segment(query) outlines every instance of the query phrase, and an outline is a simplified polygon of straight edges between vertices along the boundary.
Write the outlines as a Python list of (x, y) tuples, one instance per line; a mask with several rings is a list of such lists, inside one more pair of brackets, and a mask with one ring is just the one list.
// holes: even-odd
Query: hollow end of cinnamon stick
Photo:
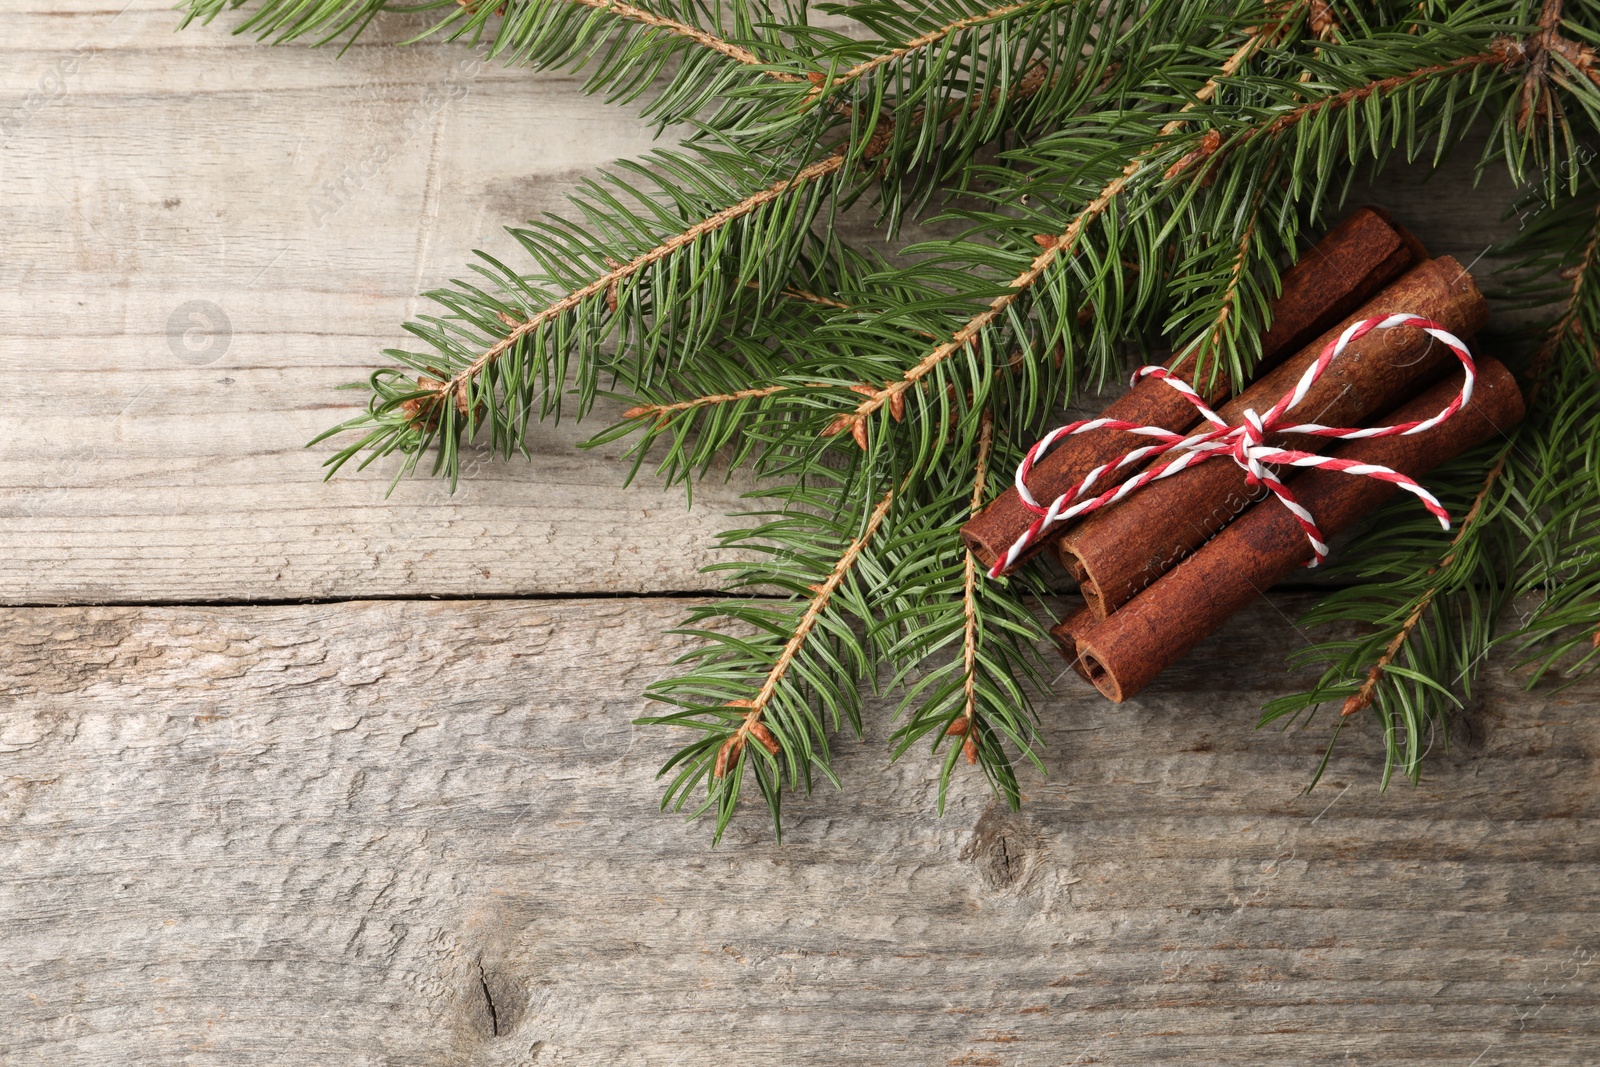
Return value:
[(1077, 578), (1079, 595), (1084, 599), (1087, 608), (1098, 620), (1107, 617), (1112, 609), (1085, 561), (1069, 548), (1058, 547), (1058, 556), (1062, 563)]
[(1065, 618), (1050, 630), (1050, 634), (1062, 656), (1080, 677), (1093, 684), (1094, 680), (1080, 656), (1078, 646), (1078, 637), (1099, 621), (1087, 608), (1080, 608)]
[(1117, 678), (1094, 652), (1085, 646), (1084, 639), (1101, 621), (1087, 608), (1082, 608), (1061, 621), (1050, 633), (1063, 657), (1080, 677), (1114, 702), (1122, 702), (1124, 698)]
[(1061, 566), (1078, 584), (1078, 592), (1085, 602), (1087, 611), (1097, 619), (1103, 618), (1109, 613), (1103, 595), (1088, 566), (1066, 541), (1058, 540), (1052, 544), (1051, 548)]
[(1076, 663), (1080, 665), (1080, 674), (1110, 700), (1116, 703), (1122, 703), (1127, 699), (1117, 678), (1101, 661), (1097, 654), (1090, 649), (1086, 648), (1078, 653)]
[[(1148, 681), (1139, 675), (1139, 669), (1119, 660), (1119, 648), (1114, 644), (1103, 649), (1096, 646), (1097, 638), (1103, 639), (1090, 629), (1079, 635), (1075, 654), (1078, 673), (1112, 703), (1122, 703), (1138, 693)], [(1123, 678), (1131, 676), (1132, 681), (1125, 687)]]
[[(993, 567), (996, 562), (1017, 538), (1013, 536), (1010, 542), (1000, 543), (1004, 534), (987, 524), (978, 524), (976, 519), (961, 527), (960, 536), (963, 546), (970, 551), (986, 570)], [(1007, 493), (1015, 493), (1013, 488)]]

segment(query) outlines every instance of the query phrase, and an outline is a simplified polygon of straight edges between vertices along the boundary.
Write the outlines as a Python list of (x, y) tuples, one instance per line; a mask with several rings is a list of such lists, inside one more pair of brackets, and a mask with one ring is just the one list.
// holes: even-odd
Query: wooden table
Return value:
[[(751, 809), (713, 851), (706, 826), (658, 813), (655, 774), (674, 738), (628, 725), (682, 643), (663, 634), (708, 585), (713, 536), (747, 482), (707, 480), (687, 513), (680, 494), (622, 482), (618, 449), (575, 452), (583, 427), (539, 429), (531, 462), (473, 463), (459, 493), (413, 478), (385, 497), (389, 468), (324, 481), (310, 436), (350, 413), (357, 395), (333, 391), (380, 362), (424, 290), (462, 273), (473, 248), (509, 251), (501, 226), (550, 209), (593, 167), (651, 146), (637, 115), (582, 95), (576, 78), (472, 65), (455, 46), (394, 47), (408, 27), (394, 22), (348, 53), (260, 47), (217, 26), (177, 34), (168, 1), (18, 0), (0, 37), (0, 373), (0, 870), (0, 1062), (7, 1064), (1152, 1064), (1567, 1064), (1600, 1059), (1596, 683), (1532, 695), (1498, 662), (1420, 787), (1377, 788), (1379, 741), (1370, 722), (1345, 739), (1320, 788), (1304, 793), (1328, 730), (1251, 731), (1262, 701), (1293, 684), (1281, 668), (1304, 593), (1274, 593), (1136, 701), (1114, 708), (1067, 675), (1043, 704), (1049, 777), (1028, 776), (1020, 815), (963, 779), (944, 818), (933, 816), (935, 768), (922, 753), (889, 765), (883, 703), (864, 743), (842, 743), (840, 791), (790, 799), (782, 848)], [(1401, 170), (1373, 193), (1440, 251), (1471, 261), (1495, 235), (1503, 185), (1475, 198), (1461, 177), (1427, 188)]]

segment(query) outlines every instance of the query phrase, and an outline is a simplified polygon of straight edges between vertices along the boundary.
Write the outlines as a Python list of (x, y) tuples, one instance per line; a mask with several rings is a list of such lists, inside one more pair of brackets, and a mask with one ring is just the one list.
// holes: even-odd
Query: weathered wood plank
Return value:
[[(320, 482), (326, 448), (303, 450), (311, 435), (354, 413), (355, 394), (334, 391), (384, 362), (382, 347), (405, 343), (398, 326), (421, 307), (415, 293), (463, 274), (475, 246), (513, 256), (501, 226), (559, 207), (576, 180), (615, 158), (640, 156), (654, 141), (636, 115), (581, 94), (577, 78), (470, 64), (466, 47), (392, 47), (415, 23), (395, 25), (340, 58), (332, 49), (266, 48), (217, 26), (175, 34), (176, 16), (167, 0), (141, 1), (122, 14), (90, 9), (71, 19), (43, 9), (11, 14), (0, 50), (0, 120), (12, 115), (0, 175), (0, 224), (9, 245), (0, 265), (0, 372), (29, 386), (7, 389), (0, 416), (0, 596), (10, 603), (380, 595), (699, 589), (722, 517), (745, 487), (708, 480), (687, 516), (682, 494), (643, 484), (624, 490), (619, 448), (584, 454), (572, 447), (588, 433), (566, 425), (535, 434), (532, 462), (478, 463), (454, 498), (435, 480), (413, 480), (385, 500), (387, 469)], [(181, 335), (219, 309), (232, 333), (226, 343)], [(193, 321), (179, 309), (203, 300)]]
[[(419, 308), (415, 293), (463, 273), (473, 247), (511, 253), (501, 225), (559, 207), (576, 180), (614, 158), (637, 156), (653, 143), (636, 113), (583, 96), (574, 77), (462, 65), (467, 49), (437, 44), (393, 47), (423, 23), (391, 18), (351, 51), (268, 48), (227, 33), (241, 13), (177, 35), (169, 0), (137, 0), (123, 10), (79, 0), (66, 5), (12, 4), (0, 52), (0, 221), (8, 246), (0, 262), (0, 370), (11, 382), (0, 407), (0, 601), (16, 604), (702, 590), (722, 517), (749, 483), (706, 481), (687, 515), (680, 495), (642, 483), (624, 491), (617, 448), (581, 455), (571, 447), (587, 433), (568, 425), (535, 434), (531, 462), (477, 463), (457, 495), (424, 478), (383, 497), (389, 468), (321, 483), (320, 451), (300, 447), (315, 433), (353, 413), (356, 395), (334, 390), (382, 363), (381, 348), (405, 343), (399, 324)], [(1440, 251), (1471, 261), (1502, 227), (1490, 222), (1506, 190), (1473, 191), (1459, 170), (1424, 188), (1415, 171), (1390, 174), (1374, 192)], [(230, 324), (227, 344), (207, 342), (205, 326), (219, 312)]]
[(657, 813), (654, 771), (674, 741), (666, 732), (630, 728), (644, 683), (665, 671), (678, 639), (660, 637), (687, 602), (652, 599), (587, 602), (399, 602), (250, 608), (104, 608), (0, 610), (3, 780), (0, 795), (0, 1061), (22, 1063), (672, 1064), (689, 1062), (1014, 1065), (1200, 1063), (1560, 1064), (1585, 1062), (1599, 1042), (1596, 798), (1600, 681), (1529, 698), (1492, 668), (1457, 748), (1434, 762), (1424, 786), (1377, 792), (1372, 724), (1351, 733), (1319, 790), (1302, 794), (1329, 724), (1287, 733), (1248, 730), (1262, 700), (1284, 688), (1282, 617), (1264, 602), (1131, 704), (1113, 708), (1069, 675), (1045, 707), (1050, 779), (1026, 776), (1026, 808), (1010, 815), (967, 779), (942, 821), (931, 814), (933, 768), (922, 754), (887, 767), (880, 705), (868, 744), (842, 743), (843, 791), (789, 802), (785, 845), (770, 845), (760, 812), (744, 811), (721, 849), (708, 849), (706, 828)]

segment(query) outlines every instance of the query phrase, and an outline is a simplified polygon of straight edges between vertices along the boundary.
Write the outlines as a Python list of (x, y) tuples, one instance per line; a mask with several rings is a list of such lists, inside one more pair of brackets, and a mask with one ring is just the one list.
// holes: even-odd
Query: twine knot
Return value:
[[(1028, 450), (1017, 469), (1014, 483), (1024, 506), (1038, 517), (989, 570), (990, 577), (999, 578), (1054, 525), (1064, 523), (1124, 498), (1150, 484), (1219, 455), (1228, 456), (1244, 470), (1249, 487), (1264, 485), (1299, 520), (1314, 553), (1306, 565), (1316, 567), (1329, 551), (1313, 518), (1274, 473), (1273, 466), (1311, 467), (1376, 478), (1410, 492), (1449, 530), (1450, 517), (1437, 500), (1412, 479), (1384, 466), (1354, 462), (1268, 444), (1271, 435), (1301, 434), (1347, 440), (1420, 433), (1436, 426), (1457, 413), (1471, 399), (1475, 378), (1474, 362), (1464, 343), (1433, 320), (1402, 313), (1357, 321), (1328, 344), (1294, 387), (1262, 415), (1250, 407), (1241, 413), (1239, 424), (1229, 425), (1185, 382), (1161, 366), (1143, 366), (1132, 376), (1134, 385), (1147, 376), (1157, 378), (1187, 398), (1211, 428), (1188, 436), (1162, 428), (1106, 418), (1083, 420), (1054, 429)], [(1464, 382), (1458, 395), (1434, 417), (1402, 424), (1364, 428), (1326, 426), (1315, 423), (1287, 424), (1286, 414), (1300, 403), (1331, 362), (1353, 342), (1371, 332), (1401, 327), (1420, 328), (1451, 349), (1464, 368)], [(1081, 481), (1047, 505), (1039, 504), (1025, 483), (1034, 465), (1065, 437), (1102, 429), (1156, 438), (1157, 443), (1135, 449), (1090, 471)], [(1103, 475), (1172, 452), (1177, 456), (1093, 497), (1084, 497)]]
[(1264, 470), (1255, 456), (1255, 450), (1263, 447), (1266, 433), (1262, 419), (1254, 409), (1246, 409), (1242, 414), (1243, 422), (1231, 432), (1236, 435), (1231, 454), (1236, 463), (1246, 471), (1248, 485), (1252, 487), (1257, 485)]

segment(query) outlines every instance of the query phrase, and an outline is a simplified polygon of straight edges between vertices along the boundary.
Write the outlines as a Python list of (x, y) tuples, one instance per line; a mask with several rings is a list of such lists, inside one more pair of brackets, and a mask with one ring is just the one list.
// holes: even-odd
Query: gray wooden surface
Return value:
[[(214, 26), (180, 33), (168, 0), (138, 0), (120, 16), (91, 8), (71, 18), (43, 8), (10, 13), (0, 49), (0, 110), (21, 114), (0, 158), (0, 226), (8, 240), (0, 271), (5, 300), (0, 370), (30, 381), (1, 395), (0, 597), (9, 603), (184, 600), (686, 590), (698, 588), (722, 515), (743, 489), (710, 480), (698, 491), (706, 506), (686, 514), (683, 494), (642, 483), (624, 490), (619, 448), (581, 454), (570, 447), (588, 434), (569, 426), (538, 431), (533, 463), (476, 464), (454, 498), (438, 481), (410, 480), (385, 500), (389, 472), (373, 470), (322, 484), (319, 464), (328, 451), (303, 449), (313, 435), (354, 412), (356, 394), (333, 391), (383, 363), (382, 348), (406, 343), (399, 324), (424, 308), (415, 293), (464, 275), (474, 247), (514, 255), (502, 226), (561, 206), (575, 182), (598, 166), (651, 148), (650, 130), (631, 115), (579, 92), (580, 80), (477, 65), (466, 48), (366, 45), (348, 51), (266, 48)], [(216, 321), (214, 311), (183, 312), (195, 300), (227, 317), (231, 339), (183, 334)], [(65, 84), (30, 110), (27, 94)], [(80, 53), (88, 52), (64, 78), (57, 67)]]
[[(5, 926), (0, 1014), (9, 1063), (692, 1064), (1445, 1063), (1449, 1065), (1592, 1063), (1595, 1050), (1596, 700), (1600, 685), (1545, 699), (1493, 682), (1474, 709), (1471, 739), (1437, 762), (1422, 788), (1375, 789), (1371, 731), (1351, 741), (1312, 795), (1301, 793), (1322, 732), (1250, 732), (1255, 709), (1285, 683), (1282, 670), (1214, 641), (1198, 654), (1227, 668), (1182, 667), (1128, 707), (1112, 708), (1074, 679), (1047, 708), (1049, 780), (1030, 779), (1020, 816), (964, 785), (943, 820), (930, 815), (934, 774), (922, 758), (887, 768), (881, 724), (865, 745), (844, 744), (838, 771), (846, 787), (789, 804), (787, 842), (773, 847), (757, 818), (740, 820), (714, 852), (703, 828), (653, 811), (665, 738), (629, 727), (640, 690), (678, 646), (659, 636), (686, 604), (668, 598), (595, 602), (368, 602), (318, 606), (16, 609), (0, 611), (0, 692), (8, 693), (0, 828)], [(1285, 627), (1265, 603), (1229, 628), (1224, 641), (1276, 651)]]
[[(259, 47), (217, 26), (176, 35), (167, 0), (104, 4), (0, 0), (0, 374), (0, 660), (0, 1064), (884, 1064), (1283, 1063), (1574, 1064), (1600, 1061), (1596, 684), (1528, 696), (1500, 663), (1421, 787), (1377, 791), (1375, 731), (1354, 731), (1317, 791), (1303, 794), (1327, 728), (1250, 731), (1263, 700), (1284, 690), (1296, 595), (1266, 599), (1129, 706), (1110, 707), (1069, 674), (1044, 705), (1049, 778), (1025, 777), (1026, 808), (1012, 816), (964, 778), (944, 819), (933, 817), (934, 769), (921, 754), (887, 765), (885, 707), (839, 761), (846, 790), (790, 799), (781, 849), (752, 810), (713, 852), (704, 827), (656, 812), (655, 771), (674, 739), (628, 725), (681, 645), (663, 633), (707, 585), (712, 536), (746, 484), (705, 485), (693, 511), (646, 483), (622, 491), (616, 452), (575, 453), (576, 428), (543, 430), (532, 462), (476, 465), (456, 497), (421, 479), (384, 498), (387, 471), (323, 482), (308, 437), (349, 412), (353, 395), (331, 390), (375, 364), (424, 289), (462, 271), (472, 247), (508, 248), (501, 224), (556, 206), (581, 174), (651, 143), (634, 114), (579, 95), (575, 79), (462, 65), (460, 48), (396, 48), (404, 23), (345, 54)], [(1403, 170), (1373, 192), (1437, 250), (1470, 262), (1505, 228), (1461, 179), (1428, 187)], [(204, 332), (219, 310), (230, 322), (227, 343)]]

